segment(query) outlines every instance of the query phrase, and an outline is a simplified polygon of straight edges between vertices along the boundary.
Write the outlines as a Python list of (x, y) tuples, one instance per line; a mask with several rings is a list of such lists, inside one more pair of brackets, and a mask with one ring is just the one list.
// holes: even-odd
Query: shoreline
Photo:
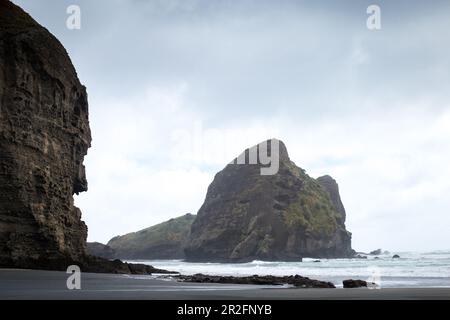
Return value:
[(60, 271), (49, 271), (22, 269), (0, 269), (0, 300), (28, 299), (49, 300), (67, 300), (80, 299), (95, 300), (99, 299), (114, 300), (154, 299), (159, 300), (252, 300), (256, 299), (267, 300), (311, 299), (366, 300), (436, 299), (443, 300), (450, 300), (450, 288), (392, 288), (370, 289), (365, 288), (349, 289), (338, 288), (332, 289), (295, 288), (274, 286), (228, 284), (195, 283), (181, 282), (166, 278), (157, 278), (153, 275), (134, 275), (91, 273), (81, 273), (81, 290), (67, 290), (66, 282), (70, 274)]

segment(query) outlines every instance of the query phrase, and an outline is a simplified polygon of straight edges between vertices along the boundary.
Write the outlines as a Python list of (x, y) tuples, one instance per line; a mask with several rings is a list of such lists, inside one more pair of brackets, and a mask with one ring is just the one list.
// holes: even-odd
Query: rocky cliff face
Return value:
[(338, 212), (340, 215), (340, 223), (344, 225), (346, 217), (346, 212), (340, 197), (339, 188), (337, 183), (331, 176), (327, 175), (317, 178), (317, 180), (322, 187), (327, 191), (335, 208)]
[(75, 70), (66, 51), (59, 41), (21, 9), (7, 0), (0, 0), (0, 267), (10, 267), (64, 270), (71, 264), (77, 264), (85, 272), (138, 273), (167, 272), (150, 266), (123, 263), (119, 260), (111, 261), (88, 255), (86, 251), (87, 227), (81, 219), (81, 211), (73, 205), (73, 194), (88, 190), (83, 159), (90, 145), (91, 137), (88, 119), (88, 107), (86, 89), (80, 84)]
[(196, 216), (189, 213), (180, 217), (171, 219), (167, 221), (151, 227), (135, 232), (120, 236), (115, 237), (108, 242), (108, 246), (112, 248), (115, 252), (115, 257), (123, 259), (184, 259), (184, 247), (188, 238), (192, 223)]
[(1, 0), (0, 5), (0, 222), (0, 264), (25, 267), (51, 263), (47, 260), (81, 259), (86, 253), (87, 226), (81, 220), (81, 211), (73, 205), (73, 194), (88, 190), (83, 161), (91, 142), (88, 118), (88, 105), (85, 87), (81, 85), (74, 68), (67, 53), (59, 41), (45, 29), (39, 25), (27, 14), (9, 1)]
[(88, 190), (83, 161), (91, 142), (86, 89), (81, 85), (67, 52), (58, 40), (21, 9), (9, 1), (0, 0), (0, 267), (10, 267), (64, 270), (71, 264), (77, 264), (85, 272), (138, 273), (167, 272), (145, 265), (123, 263), (119, 260), (111, 261), (88, 255), (86, 251), (87, 227), (81, 219), (81, 212), (73, 204), (73, 194)]
[[(347, 257), (353, 255), (351, 247), (351, 235), (345, 228), (341, 214), (326, 189), (317, 181), (306, 174), (304, 170), (296, 166), (289, 158), (285, 145), (279, 141), (279, 171), (273, 175), (261, 175), (261, 164), (241, 164), (231, 163), (216, 175), (208, 189), (205, 201), (199, 211), (196, 219), (192, 224), (190, 238), (185, 250), (187, 261), (233, 261), (242, 262), (256, 259), (267, 260), (300, 260), (304, 257)], [(245, 153), (247, 160), (250, 152), (246, 150)], [(261, 143), (257, 148), (262, 148)]]

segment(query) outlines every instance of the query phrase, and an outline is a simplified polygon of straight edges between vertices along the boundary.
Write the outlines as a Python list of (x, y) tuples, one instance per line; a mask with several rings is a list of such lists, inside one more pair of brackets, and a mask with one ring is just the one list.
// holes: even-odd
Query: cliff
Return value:
[[(279, 170), (274, 175), (262, 175), (260, 169), (264, 166), (260, 160), (255, 164), (237, 164), (236, 159), (217, 174), (208, 189), (205, 201), (192, 225), (190, 236), (185, 252), (188, 261), (201, 261), (242, 262), (254, 260), (288, 260), (299, 261), (304, 257), (331, 258), (352, 256), (354, 252), (351, 248), (351, 235), (345, 228), (340, 210), (335, 205), (328, 191), (316, 180), (310, 177), (290, 160), (287, 150), (283, 142), (275, 140), (279, 142)], [(244, 156), (249, 160), (249, 148), (240, 157)], [(265, 147), (260, 144), (251, 149)]]
[(71, 264), (78, 264), (84, 272), (140, 273), (163, 272), (150, 266), (127, 264), (118, 260), (110, 261), (88, 255), (86, 249), (87, 227), (81, 219), (81, 212), (74, 204), (73, 194), (88, 190), (83, 161), (91, 142), (91, 135), (88, 117), (88, 106), (86, 89), (80, 82), (66, 50), (56, 38), (21, 9), (9, 1), (0, 0), (0, 267), (7, 267), (64, 270)]
[(180, 217), (174, 218), (159, 224), (139, 231), (120, 236), (115, 237), (110, 240), (107, 245), (113, 249), (117, 258), (126, 259), (184, 259), (184, 253), (183, 249), (189, 235), (191, 225), (195, 218), (195, 215), (189, 213)]
[(343, 225), (344, 224), (346, 219), (346, 212), (343, 204), (340, 197), (339, 188), (337, 182), (331, 176), (327, 175), (321, 177), (317, 178), (317, 180), (322, 187), (327, 191), (334, 206), (340, 215), (340, 221)]
[(81, 259), (86, 253), (87, 226), (81, 220), (81, 211), (73, 205), (73, 194), (88, 190), (83, 161), (91, 142), (86, 89), (80, 84), (75, 70), (65, 50), (58, 40), (36, 22), (27, 14), (9, 1), (1, 0), (0, 5), (0, 197), (0, 264), (22, 267), (34, 267), (44, 264), (53, 264), (49, 259), (56, 261)]

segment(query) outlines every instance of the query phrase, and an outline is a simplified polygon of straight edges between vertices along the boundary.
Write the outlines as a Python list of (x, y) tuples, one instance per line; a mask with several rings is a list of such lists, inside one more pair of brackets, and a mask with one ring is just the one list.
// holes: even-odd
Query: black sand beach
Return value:
[(81, 290), (67, 290), (66, 281), (69, 275), (64, 272), (54, 271), (23, 270), (13, 269), (0, 269), (0, 299), (60, 299), (64, 300), (79, 299), (204, 299), (226, 300), (231, 299), (348, 299), (352, 300), (363, 299), (381, 299), (385, 300), (408, 299), (429, 299), (450, 300), (450, 288), (401, 288), (372, 289), (304, 289), (269, 287), (250, 285), (233, 285), (185, 283), (167, 280), (155, 279), (149, 276), (137, 276), (106, 274), (81, 273)]

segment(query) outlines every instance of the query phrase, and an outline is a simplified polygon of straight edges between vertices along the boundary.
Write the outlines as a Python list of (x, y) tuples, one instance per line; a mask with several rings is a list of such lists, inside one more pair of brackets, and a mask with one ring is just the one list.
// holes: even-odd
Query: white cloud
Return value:
[[(313, 129), (287, 126), (290, 130), (286, 140), (292, 159), (316, 177), (323, 174), (329, 174), (336, 178), (340, 185), (342, 198), (348, 213), (347, 226), (353, 232), (354, 244), (356, 248), (368, 250), (378, 247), (405, 250), (440, 248), (446, 248), (449, 242), (438, 242), (442, 237), (442, 223), (447, 224), (450, 201), (447, 196), (450, 192), (450, 136), (447, 125), (450, 112), (439, 113), (429, 112), (429, 106), (423, 103), (415, 106), (410, 101), (396, 106), (391, 112), (356, 115), (339, 118), (324, 119)], [(400, 230), (403, 237), (401, 241), (397, 241), (398, 234), (396, 230)], [(419, 228), (426, 230), (423, 235), (416, 232)]]

